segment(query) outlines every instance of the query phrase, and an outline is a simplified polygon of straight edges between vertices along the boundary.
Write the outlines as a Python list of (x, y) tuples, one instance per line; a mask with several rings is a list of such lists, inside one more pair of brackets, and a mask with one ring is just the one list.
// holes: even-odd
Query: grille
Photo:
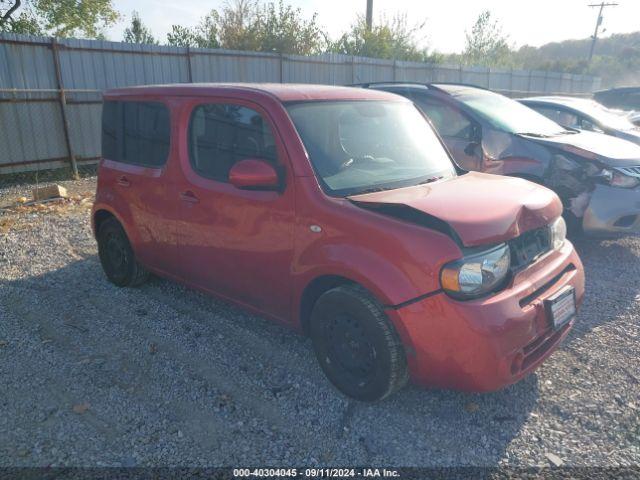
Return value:
[(636, 166), (632, 167), (615, 167), (615, 169), (624, 175), (640, 178), (640, 166)]
[(528, 231), (513, 239), (508, 242), (511, 253), (511, 265), (512, 269), (516, 270), (524, 268), (532, 263), (542, 255), (551, 250), (551, 233), (549, 228), (545, 226), (534, 230)]

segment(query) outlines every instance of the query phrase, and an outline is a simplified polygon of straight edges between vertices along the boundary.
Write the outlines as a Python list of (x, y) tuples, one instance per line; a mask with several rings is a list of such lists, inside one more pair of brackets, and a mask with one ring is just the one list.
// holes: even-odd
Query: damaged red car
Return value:
[(521, 179), (465, 172), (456, 167), (427, 120), (410, 101), (390, 93), (352, 88), (302, 85), (225, 85), (205, 84), (128, 88), (105, 93), (103, 115), (103, 150), (92, 222), (106, 278), (120, 287), (142, 284), (151, 272), (220, 297), (310, 335), (318, 361), (330, 381), (344, 394), (363, 401), (380, 400), (402, 387), (410, 379), (421, 385), (475, 391), (490, 391), (518, 381), (547, 358), (570, 331), (585, 290), (582, 263), (566, 235), (559, 196), (546, 188)]

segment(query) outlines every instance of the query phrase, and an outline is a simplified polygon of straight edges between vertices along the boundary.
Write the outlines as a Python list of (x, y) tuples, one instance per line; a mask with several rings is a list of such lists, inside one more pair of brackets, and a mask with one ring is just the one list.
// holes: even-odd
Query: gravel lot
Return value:
[[(90, 202), (79, 198), (67, 204), (0, 213), (0, 466), (213, 466), (360, 465), (379, 464), (401, 466), (498, 465), (640, 465), (640, 237), (612, 241), (582, 240), (577, 244), (587, 271), (587, 295), (577, 326), (563, 346), (535, 373), (519, 383), (495, 394), (475, 395), (410, 387), (381, 403), (369, 405), (349, 401), (332, 389), (316, 364), (309, 340), (232, 306), (158, 278), (138, 289), (118, 289), (106, 281), (99, 265), (89, 223)], [(28, 193), (28, 186), (0, 190), (0, 207)], [(91, 179), (64, 183), (74, 195), (92, 191), (96, 184)]]

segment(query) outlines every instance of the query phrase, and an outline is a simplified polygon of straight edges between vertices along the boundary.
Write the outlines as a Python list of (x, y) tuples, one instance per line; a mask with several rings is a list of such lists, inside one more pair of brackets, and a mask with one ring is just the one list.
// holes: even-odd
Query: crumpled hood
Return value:
[(521, 136), (531, 141), (545, 145), (549, 145), (586, 158), (599, 161), (605, 165), (613, 167), (623, 167), (636, 166), (640, 165), (640, 146), (632, 142), (604, 134), (583, 131), (578, 133), (562, 135), (548, 138), (541, 138), (523, 135)]
[(635, 143), (640, 146), (640, 128), (635, 129), (622, 131), (618, 131), (617, 136), (618, 134), (618, 138), (621, 138)]
[[(461, 176), (429, 184), (352, 196), (347, 198), (355, 203), (373, 209), (391, 206), (409, 208), (445, 222), (454, 230), (464, 245), (468, 247), (502, 242), (518, 236), (523, 232), (546, 225), (561, 215), (562, 205), (556, 194), (548, 189), (528, 181), (516, 178), (470, 172)], [(398, 214), (396, 209), (396, 217), (403, 219), (403, 214)]]

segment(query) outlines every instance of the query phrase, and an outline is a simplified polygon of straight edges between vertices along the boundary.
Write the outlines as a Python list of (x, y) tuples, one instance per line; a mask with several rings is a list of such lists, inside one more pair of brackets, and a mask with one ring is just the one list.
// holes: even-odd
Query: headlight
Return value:
[(640, 184), (640, 179), (622, 174), (614, 171), (610, 183), (612, 186), (626, 188), (634, 188)]
[(441, 272), (441, 283), (444, 290), (451, 295), (457, 298), (464, 299), (474, 298), (488, 294), (498, 288), (506, 278), (509, 272), (510, 262), (510, 249), (505, 243), (492, 249), (470, 255), (445, 265)]
[(613, 170), (608, 169), (604, 169), (600, 172), (599, 177), (604, 179), (608, 184), (615, 187), (626, 188), (634, 188), (640, 184), (640, 179), (630, 176), (624, 174)]
[(557, 219), (550, 225), (551, 239), (551, 244), (553, 249), (560, 249), (563, 245), (565, 241), (567, 233), (567, 227), (565, 221), (562, 216)]

